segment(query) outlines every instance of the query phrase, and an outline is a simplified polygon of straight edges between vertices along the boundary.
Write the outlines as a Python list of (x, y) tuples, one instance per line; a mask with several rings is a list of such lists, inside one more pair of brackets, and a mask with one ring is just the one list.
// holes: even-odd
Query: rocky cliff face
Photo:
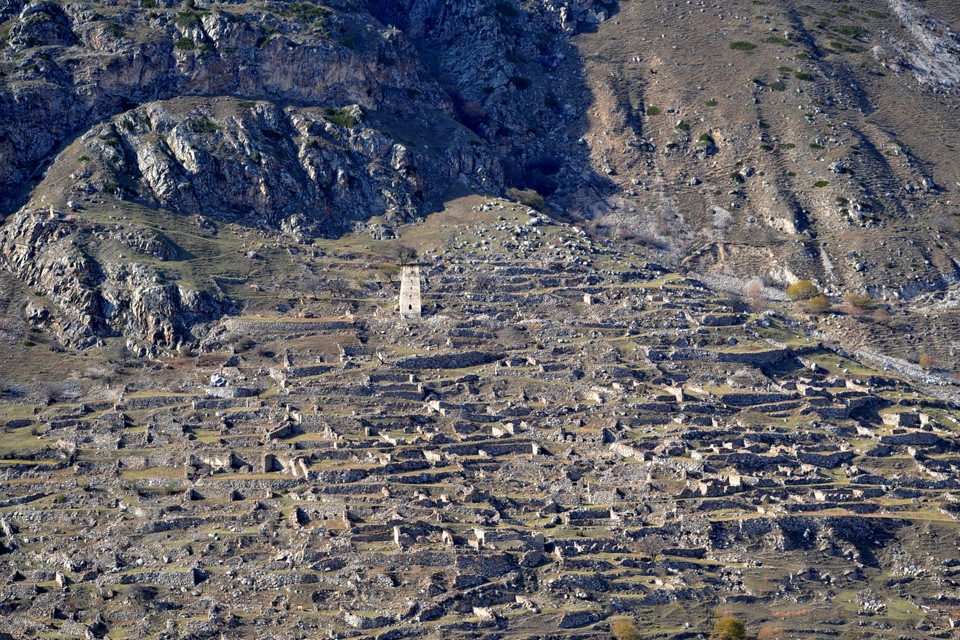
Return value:
[[(556, 214), (584, 220), (595, 233), (614, 236), (663, 261), (699, 272), (755, 277), (781, 287), (799, 278), (812, 278), (838, 301), (849, 290), (891, 300), (949, 286), (958, 279), (954, 186), (960, 182), (952, 156), (960, 140), (954, 128), (944, 126), (956, 109), (956, 8), (947, 2), (918, 7), (904, 0), (873, 0), (860, 11), (823, 2), (670, 6), (595, 0), (400, 0), (263, 3), (150, 0), (135, 8), (121, 4), (0, 1), (0, 214), (17, 219), (52, 206), (83, 219), (96, 209), (137, 207), (290, 235), (300, 240), (339, 233), (372, 220), (372, 233), (389, 237), (392, 225), (427, 215), (452, 192), (501, 193), (513, 186), (545, 196)], [(111, 320), (90, 324), (91, 336), (119, 330)], [(159, 275), (157, 264), (138, 263)]]
[[(119, 8), (101, 5), (36, 2), (27, 5), (11, 22), (3, 52), (1, 107), (4, 117), (0, 130), (4, 156), (11, 160), (0, 168), (0, 196), (9, 210), (25, 181), (65, 142), (94, 123), (139, 104), (186, 95), (209, 96), (226, 95), (340, 107), (356, 103), (369, 110), (387, 109), (409, 115), (426, 109), (451, 110), (448, 98), (424, 72), (410, 44), (398, 32), (385, 28), (364, 12), (332, 10), (307, 3), (277, 5), (275, 9), (225, 5), (210, 9), (164, 6), (151, 9)], [(7, 5), (7, 14), (17, 6)]]
[(214, 100), (184, 99), (152, 103), (124, 113), (88, 131), (56, 162), (64, 175), (70, 167), (80, 167), (60, 189), (84, 202), (112, 196), (187, 215), (198, 213), (223, 221), (267, 229), (295, 230), (301, 238), (339, 233), (374, 216), (383, 216), (387, 223), (407, 222), (423, 214), (426, 203), (437, 199), (455, 183), (471, 189), (499, 189), (502, 184), (502, 173), (494, 155), (476, 143), (476, 137), (442, 112), (425, 113), (411, 119), (424, 129), (447, 133), (443, 148), (432, 147), (399, 129), (395, 118), (367, 114), (358, 104), (342, 109), (282, 106), (272, 102), (219, 98)]
[[(96, 255), (106, 241), (103, 229), (85, 222), (81, 218), (52, 210), (48, 211), (23, 211), (12, 217), (0, 232), (0, 263), (34, 289), (38, 301), (26, 303), (26, 316), (35, 326), (51, 326), (65, 345), (82, 348), (95, 343), (102, 336), (125, 335), (134, 351), (142, 354), (151, 349), (172, 349), (193, 338), (192, 329), (196, 322), (212, 319), (223, 313), (225, 306), (207, 293), (188, 290), (163, 280), (158, 273), (138, 264), (125, 262), (121, 253), (115, 260), (98, 259)], [(144, 247), (159, 250), (158, 239), (145, 236), (137, 240)]]
[[(377, 216), (372, 232), (389, 236), (391, 225), (421, 217), (453, 188), (496, 193), (504, 189), (501, 161), (476, 134), (456, 120), (454, 103), (422, 65), (415, 49), (403, 35), (348, 3), (326, 7), (302, 2), (261, 8), (244, 5), (208, 7), (164, 5), (143, 9), (35, 2), (25, 6), (10, 2), (1, 8), (9, 20), (0, 75), (4, 91), (0, 92), (0, 152), (10, 160), (0, 167), (0, 203), (12, 215), (2, 235), (3, 264), (52, 304), (33, 313), (33, 321), (53, 323), (67, 345), (85, 346), (104, 336), (122, 334), (146, 349), (169, 348), (193, 338), (192, 324), (218, 316), (230, 302), (165, 282), (163, 267), (109, 254), (118, 241), (155, 262), (178, 258), (162, 236), (134, 222), (98, 230), (115, 242), (89, 243), (84, 238), (98, 229), (86, 212), (133, 203), (147, 208), (289, 234), (304, 242), (317, 235), (338, 234)], [(48, 205), (70, 213), (48, 215)]]

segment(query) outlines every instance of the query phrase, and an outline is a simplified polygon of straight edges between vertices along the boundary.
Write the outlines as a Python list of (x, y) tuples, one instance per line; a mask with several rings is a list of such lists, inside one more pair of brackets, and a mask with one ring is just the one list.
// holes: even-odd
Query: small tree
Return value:
[(804, 301), (803, 303), (807, 312), (813, 314), (819, 314), (824, 313), (830, 310), (832, 305), (828, 297), (821, 294)]
[(639, 640), (641, 636), (639, 632), (631, 621), (627, 620), (617, 620), (611, 623), (611, 633), (616, 640)]
[(745, 284), (743, 291), (750, 305), (755, 309), (760, 309), (763, 305), (763, 282), (758, 278), (753, 278)]
[(811, 280), (803, 279), (791, 284), (786, 290), (787, 296), (793, 300), (808, 300), (820, 295), (820, 290)]
[(744, 623), (737, 618), (728, 616), (717, 621), (709, 640), (742, 640), (746, 637)]
[(873, 307), (873, 299), (866, 293), (847, 292), (844, 296), (843, 300), (849, 311), (853, 313), (861, 313)]

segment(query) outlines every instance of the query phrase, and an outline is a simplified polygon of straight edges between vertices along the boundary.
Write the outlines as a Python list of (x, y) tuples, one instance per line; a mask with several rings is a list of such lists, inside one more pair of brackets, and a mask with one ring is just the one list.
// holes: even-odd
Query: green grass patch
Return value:
[(757, 48), (757, 45), (751, 42), (750, 41), (739, 41), (735, 41), (730, 43), (730, 48), (734, 50), (743, 51), (752, 51)]

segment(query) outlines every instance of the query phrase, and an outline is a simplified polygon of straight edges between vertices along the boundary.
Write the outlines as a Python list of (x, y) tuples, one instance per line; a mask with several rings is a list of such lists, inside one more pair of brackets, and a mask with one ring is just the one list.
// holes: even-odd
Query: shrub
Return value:
[(174, 45), (176, 49), (185, 50), (193, 50), (197, 48), (197, 46), (191, 39), (186, 37), (182, 37), (175, 41)]
[(357, 119), (350, 110), (345, 108), (339, 109), (325, 108), (324, 112), (326, 116), (330, 121), (338, 126), (345, 128), (353, 128), (357, 123)]
[(690, 124), (684, 121), (680, 121), (675, 125), (675, 129), (682, 131), (689, 131), (690, 129)]
[(189, 127), (192, 132), (197, 134), (210, 133), (216, 132), (219, 128), (216, 124), (207, 118), (203, 117), (199, 117), (190, 121)]
[(282, 16), (294, 18), (303, 23), (323, 23), (330, 12), (328, 9), (306, 2), (294, 2), (279, 12)]
[(507, 197), (520, 203), (539, 211), (544, 211), (546, 205), (543, 196), (533, 189), (520, 189), (512, 188), (507, 191)]
[(804, 305), (807, 312), (813, 314), (817, 314), (824, 313), (830, 310), (832, 305), (828, 297), (824, 295), (819, 295), (805, 301)]
[(936, 365), (936, 361), (934, 357), (928, 354), (924, 354), (920, 356), (918, 364), (922, 368), (926, 370), (933, 369)]
[(806, 279), (802, 279), (790, 285), (786, 290), (787, 296), (794, 300), (808, 300), (820, 295), (820, 289), (810, 280)]
[(822, 180), (820, 181), (815, 182), (813, 186), (816, 188), (821, 188), (825, 187), (829, 185), (829, 181)]
[(716, 99), (712, 99), (705, 102), (705, 105), (710, 107), (714, 107), (718, 105), (719, 103)]
[(735, 50), (744, 51), (751, 51), (756, 49), (757, 45), (753, 43), (746, 41), (735, 41), (730, 43), (730, 48)]
[(813, 81), (815, 78), (813, 74), (806, 72), (797, 72), (793, 75), (799, 80), (806, 81)]
[(863, 38), (869, 35), (869, 31), (864, 27), (857, 25), (841, 25), (835, 30), (842, 35), (855, 38)]
[(873, 299), (866, 293), (862, 294), (850, 291), (846, 293), (843, 298), (844, 303), (853, 310), (862, 311), (869, 309), (873, 306)]
[(661, 111), (658, 107), (652, 106), (648, 106), (646, 110), (646, 115), (649, 116), (655, 116), (660, 115)]
[(174, 24), (182, 28), (198, 28), (201, 24), (201, 18), (206, 12), (196, 11), (191, 9), (187, 9), (178, 13), (174, 19)]
[(640, 640), (640, 634), (632, 622), (627, 620), (617, 620), (611, 623), (611, 633), (616, 640)]
[(737, 618), (728, 616), (717, 621), (709, 640), (743, 640), (746, 636), (744, 623)]

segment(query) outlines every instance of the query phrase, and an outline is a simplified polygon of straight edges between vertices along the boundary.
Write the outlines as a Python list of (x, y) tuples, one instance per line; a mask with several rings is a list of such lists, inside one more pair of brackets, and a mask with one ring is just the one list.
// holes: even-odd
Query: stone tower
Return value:
[(420, 269), (419, 265), (404, 265), (402, 269), (400, 296), (400, 311), (401, 317), (408, 319), (421, 318), (421, 290)]

